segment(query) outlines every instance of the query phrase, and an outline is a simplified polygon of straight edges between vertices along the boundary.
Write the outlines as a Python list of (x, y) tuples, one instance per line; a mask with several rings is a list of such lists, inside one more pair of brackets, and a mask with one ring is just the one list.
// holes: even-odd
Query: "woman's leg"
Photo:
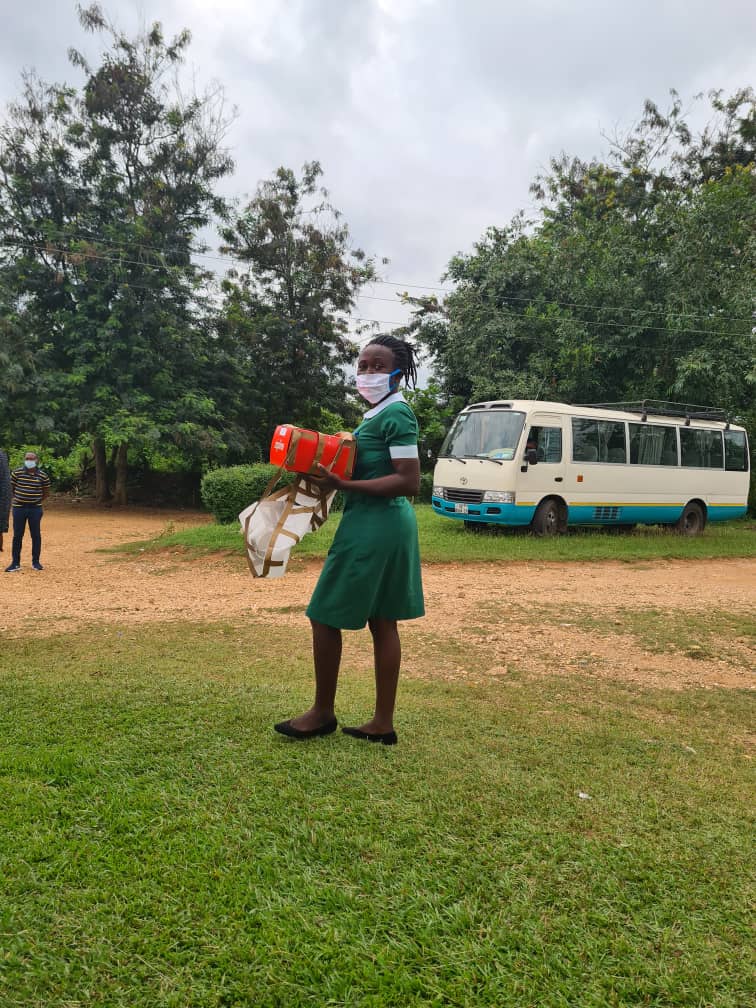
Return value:
[(393, 731), (393, 719), (401, 660), (401, 647), (396, 620), (369, 619), (369, 627), (373, 638), (376, 690), (376, 700), (374, 716), (370, 721), (359, 727), (363, 731), (375, 734), (383, 734)]
[(315, 673), (315, 699), (312, 707), (300, 716), (291, 719), (291, 726), (300, 731), (307, 731), (320, 727), (334, 718), (334, 706), (342, 649), (342, 639), (341, 630), (315, 621), (311, 621), (313, 637), (313, 650)]

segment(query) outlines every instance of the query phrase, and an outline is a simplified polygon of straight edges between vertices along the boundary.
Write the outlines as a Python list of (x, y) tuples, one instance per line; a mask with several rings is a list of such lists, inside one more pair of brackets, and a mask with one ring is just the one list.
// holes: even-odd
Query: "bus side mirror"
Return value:
[(537, 464), (538, 460), (537, 454), (537, 450), (534, 448), (530, 448), (525, 450), (525, 460), (528, 464), (533, 465)]

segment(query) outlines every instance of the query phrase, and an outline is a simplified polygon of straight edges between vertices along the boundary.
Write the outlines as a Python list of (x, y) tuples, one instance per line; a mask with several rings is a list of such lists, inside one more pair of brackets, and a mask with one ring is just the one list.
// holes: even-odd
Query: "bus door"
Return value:
[[(520, 446), (520, 470), (518, 478), (517, 503), (521, 505), (536, 505), (545, 497), (551, 495), (565, 496), (565, 481), (566, 459), (565, 453), (566, 441), (564, 426), (564, 418), (558, 414), (542, 413), (533, 413), (527, 419), (524, 429), (524, 438)], [(534, 465), (528, 462), (528, 449), (535, 449), (537, 461)]]

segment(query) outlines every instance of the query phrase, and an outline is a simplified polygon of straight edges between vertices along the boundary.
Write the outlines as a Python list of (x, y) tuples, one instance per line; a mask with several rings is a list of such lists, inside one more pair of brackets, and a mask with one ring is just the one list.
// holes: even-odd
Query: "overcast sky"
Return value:
[[(333, 203), (343, 212), (357, 246), (391, 261), (382, 275), (400, 285), (437, 285), (448, 261), (457, 251), (468, 251), (489, 225), (506, 223), (519, 209), (531, 207), (528, 184), (561, 151), (587, 158), (605, 151), (602, 133), (631, 127), (648, 96), (666, 108), (669, 89), (675, 87), (686, 101), (702, 90), (756, 85), (756, 4), (751, 0), (643, 0), (620, 4), (603, 0), (254, 0), (103, 0), (104, 11), (128, 34), (159, 19), (168, 35), (189, 27), (193, 37), (188, 63), (200, 90), (216, 79), (239, 114), (227, 137), (237, 168), (224, 187), (228, 194), (248, 195), (281, 164), (298, 169), (305, 160), (321, 160)], [(44, 80), (80, 82), (79, 73), (66, 62), (69, 45), (96, 54), (96, 44), (78, 25), (75, 4), (67, 0), (0, 0), (0, 100), (4, 104), (19, 94), (21, 70), (34, 67)], [(395, 287), (376, 284), (360, 302), (359, 315), (391, 323), (405, 320), (405, 310), (392, 304)]]

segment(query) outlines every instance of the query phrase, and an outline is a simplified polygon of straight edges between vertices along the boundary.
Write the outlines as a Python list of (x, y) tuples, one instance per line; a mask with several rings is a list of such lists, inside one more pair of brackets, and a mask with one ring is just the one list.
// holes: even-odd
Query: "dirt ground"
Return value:
[[(538, 562), (513, 564), (429, 565), (423, 569), (427, 616), (402, 628), (406, 654), (427, 652), (436, 641), (445, 658), (435, 674), (450, 678), (506, 676), (511, 669), (536, 674), (572, 672), (663, 687), (711, 686), (749, 688), (756, 686), (756, 660), (752, 635), (723, 627), (719, 638), (711, 614), (732, 613), (756, 622), (756, 559), (737, 560), (559, 564)], [(320, 561), (293, 560), (283, 580), (252, 580), (242, 557), (186, 558), (180, 551), (123, 555), (100, 552), (105, 547), (158, 536), (169, 526), (176, 530), (208, 520), (206, 516), (186, 511), (96, 510), (87, 504), (52, 501), (43, 518), (43, 572), (31, 571), (27, 536), (20, 573), (0, 575), (0, 633), (6, 637), (43, 636), (103, 623), (134, 624), (173, 620), (237, 622), (254, 616), (255, 621), (306, 627), (304, 609), (320, 569)], [(684, 620), (685, 640), (678, 650), (667, 642), (656, 649), (646, 633), (629, 632), (628, 610), (664, 621)], [(700, 626), (704, 645), (691, 644), (690, 632)], [(9, 561), (10, 541), (6, 536), (2, 567)], [(354, 650), (348, 643), (345, 658)]]

